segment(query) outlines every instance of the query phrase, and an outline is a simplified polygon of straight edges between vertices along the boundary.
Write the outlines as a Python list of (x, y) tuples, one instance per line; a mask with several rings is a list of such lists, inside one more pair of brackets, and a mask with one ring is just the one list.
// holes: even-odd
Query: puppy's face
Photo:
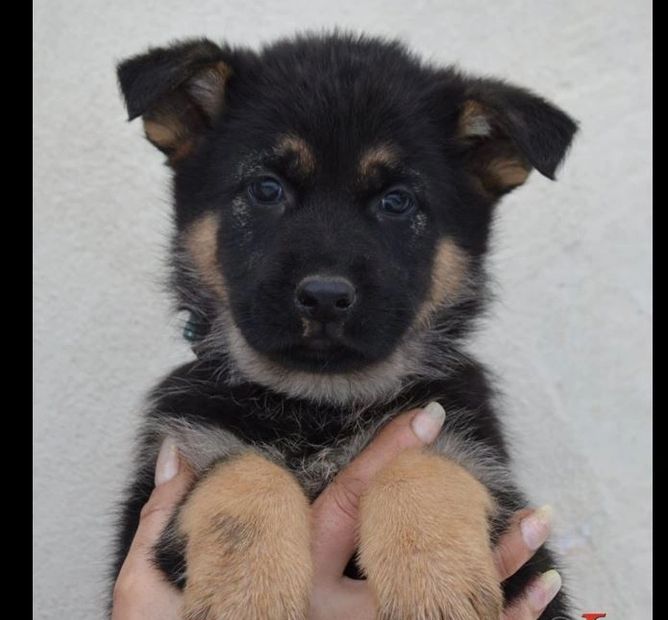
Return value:
[(339, 36), (282, 41), (259, 54), (221, 48), (204, 40), (153, 51), (124, 63), (118, 71), (131, 118), (142, 114), (148, 139), (166, 153), (173, 168), (176, 210), (175, 281), (183, 302), (208, 325), (202, 351), (225, 358), (249, 378), (297, 394), (344, 400), (386, 388), (434, 363), (433, 351), (461, 334), (479, 306), (482, 289), (481, 261), (485, 251), (492, 208), (500, 196), (523, 183), (533, 167), (551, 177), (571, 140), (576, 126), (561, 111), (527, 92), (495, 82), (467, 79), (451, 71), (424, 67), (396, 44)]

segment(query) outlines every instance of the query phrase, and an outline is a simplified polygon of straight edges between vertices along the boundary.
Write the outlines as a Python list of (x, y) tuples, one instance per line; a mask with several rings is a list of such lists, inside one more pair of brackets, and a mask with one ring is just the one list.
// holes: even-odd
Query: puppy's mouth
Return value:
[(273, 353), (272, 357), (284, 365), (302, 370), (308, 370), (320, 372), (342, 372), (357, 369), (369, 363), (364, 353), (347, 338), (341, 325), (337, 323), (323, 323), (305, 320), (303, 334), (292, 343)]
[(338, 322), (326, 322), (302, 319), (303, 332), (299, 345), (309, 349), (320, 351), (325, 351), (334, 347), (344, 345), (344, 338), (343, 325)]

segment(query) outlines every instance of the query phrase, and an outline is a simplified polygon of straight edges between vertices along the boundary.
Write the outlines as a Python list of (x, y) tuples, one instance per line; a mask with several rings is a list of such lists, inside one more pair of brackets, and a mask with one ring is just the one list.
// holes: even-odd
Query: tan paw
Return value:
[(387, 620), (498, 620), (501, 614), (503, 601), (489, 540), (488, 521), (492, 500), (484, 486), (458, 465), (440, 456), (420, 451), (410, 451), (405, 453), (379, 474), (361, 501), (360, 548), (359, 559), (377, 599), (379, 619)]
[(187, 572), (183, 617), (187, 620), (301, 620), (305, 617), (311, 583), (310, 528), (308, 503), (298, 483), (287, 471), (256, 454), (246, 454), (218, 465), (199, 482), (185, 504), (179, 517), (179, 529), (187, 537), (186, 556)]

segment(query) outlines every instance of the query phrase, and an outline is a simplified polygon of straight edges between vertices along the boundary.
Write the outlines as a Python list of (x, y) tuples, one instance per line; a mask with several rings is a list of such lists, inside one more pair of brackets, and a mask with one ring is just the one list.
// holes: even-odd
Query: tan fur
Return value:
[(464, 138), (485, 136), (491, 134), (491, 126), (489, 114), (482, 104), (473, 100), (468, 100), (463, 104), (459, 119), (457, 133), (458, 137)]
[(219, 222), (217, 214), (211, 212), (206, 214), (193, 223), (185, 233), (185, 246), (202, 281), (212, 289), (219, 297), (223, 301), (227, 299), (227, 294), (225, 282), (217, 257), (217, 237)]
[(488, 173), (490, 177), (494, 179), (496, 186), (508, 189), (516, 187), (523, 184), (529, 176), (530, 168), (524, 163), (518, 159), (509, 158), (511, 159), (496, 159), (491, 161), (488, 165)]
[(193, 149), (195, 140), (188, 127), (173, 110), (157, 110), (144, 115), (143, 121), (146, 138), (161, 151), (167, 155), (169, 163), (173, 164), (189, 154)]
[(416, 316), (416, 325), (425, 325), (444, 302), (452, 303), (456, 300), (464, 285), (468, 269), (468, 257), (465, 251), (451, 238), (446, 238), (439, 241), (437, 247), (432, 269), (430, 290), (426, 299), (423, 303)]
[(231, 70), (223, 61), (204, 68), (191, 77), (180, 89), (176, 89), (165, 96), (152, 108), (143, 115), (145, 134), (148, 140), (168, 156), (170, 164), (174, 164), (191, 153), (196, 144), (198, 135), (222, 110), (225, 91), (225, 83), (231, 74)]
[(398, 162), (398, 156), (394, 147), (388, 144), (383, 144), (369, 149), (364, 153), (360, 159), (359, 166), (359, 173), (363, 178), (373, 174), (375, 169), (382, 166), (395, 166)]
[(307, 613), (312, 571), (310, 553), (310, 528), (309, 505), (298, 483), (286, 470), (255, 453), (247, 453), (215, 466), (197, 485), (187, 500), (180, 514), (179, 528), (186, 537), (187, 582), (184, 594), (184, 616), (186, 620), (302, 620)]
[(196, 100), (209, 119), (212, 119), (222, 111), (224, 101), (225, 87), (226, 82), (232, 73), (231, 68), (225, 63), (221, 61), (211, 66), (206, 68), (199, 72), (188, 81), (187, 86), (188, 93)]
[(457, 132), (459, 138), (470, 142), (472, 150), (471, 169), (476, 178), (476, 183), (480, 191), (492, 196), (504, 193), (524, 183), (528, 177), (532, 167), (524, 159), (514, 143), (509, 138), (501, 136), (498, 127), (494, 133), (494, 114), (477, 101), (469, 100), (464, 103), (460, 114)]
[(383, 620), (411, 619), (416, 620), (499, 620), (502, 608), (502, 595), (494, 564), (489, 536), (488, 518), (493, 505), (491, 497), (484, 486), (459, 465), (441, 456), (418, 450), (412, 450), (404, 453), (378, 475), (362, 499), (360, 509), (360, 561), (377, 598), (379, 618)]
[(179, 137), (175, 123), (166, 117), (161, 118), (157, 117), (144, 120), (144, 127), (146, 136), (148, 140), (163, 150), (173, 148), (178, 141)]
[(169, 113), (155, 113), (145, 116), (143, 121), (146, 138), (153, 144), (167, 155), (170, 164), (174, 164), (182, 159), (192, 152), (194, 145), (194, 137), (190, 134), (188, 129), (179, 119), (175, 114)]
[(321, 402), (348, 406), (365, 404), (384, 399), (390, 400), (401, 387), (403, 378), (417, 371), (422, 350), (420, 342), (414, 339), (406, 339), (388, 358), (359, 370), (341, 373), (322, 373), (288, 369), (280, 364), (256, 351), (248, 343), (238, 327), (230, 320), (226, 332), (228, 349), (239, 372), (248, 379), (269, 387), (277, 392), (287, 394), (296, 398), (304, 398)]
[(305, 140), (295, 135), (290, 134), (282, 137), (277, 144), (275, 150), (278, 155), (285, 155), (294, 157), (297, 174), (303, 177), (306, 177), (314, 173), (316, 165), (316, 159), (311, 147), (307, 144)]

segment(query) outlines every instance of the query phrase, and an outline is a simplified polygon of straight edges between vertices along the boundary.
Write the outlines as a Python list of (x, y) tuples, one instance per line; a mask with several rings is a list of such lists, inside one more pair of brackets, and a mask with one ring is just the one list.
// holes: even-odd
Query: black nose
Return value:
[(298, 310), (305, 317), (320, 321), (333, 321), (342, 320), (355, 303), (355, 288), (347, 279), (337, 277), (310, 276), (301, 281), (296, 288), (295, 302)]

